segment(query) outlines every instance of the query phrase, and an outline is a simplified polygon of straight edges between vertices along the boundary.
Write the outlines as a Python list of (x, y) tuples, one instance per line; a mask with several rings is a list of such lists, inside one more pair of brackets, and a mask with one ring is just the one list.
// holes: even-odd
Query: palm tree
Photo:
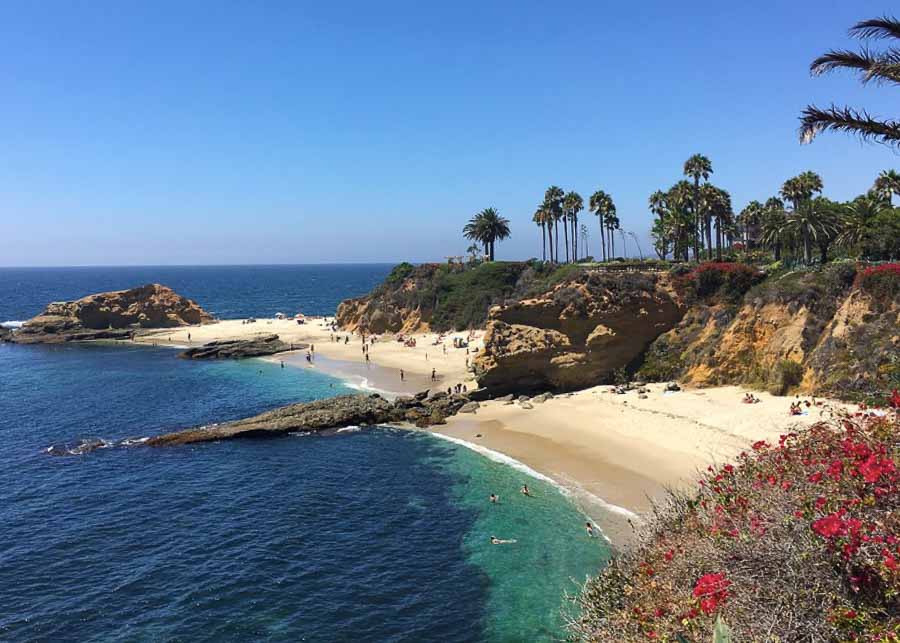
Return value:
[(751, 249), (758, 241), (760, 231), (759, 227), (763, 218), (765, 208), (759, 201), (753, 200), (743, 209), (738, 217), (738, 226), (740, 231), (740, 235), (747, 249)]
[(546, 237), (547, 217), (542, 205), (539, 205), (534, 214), (532, 220), (541, 228), (542, 236), (542, 261), (546, 262), (547, 258), (547, 246)]
[(644, 259), (643, 255), (642, 250), (637, 237), (634, 232), (628, 232), (627, 234), (633, 239), (638, 250), (641, 263)]
[(881, 172), (875, 181), (873, 187), (874, 192), (887, 202), (888, 206), (892, 206), (892, 199), (893, 195), (900, 195), (900, 173), (892, 169)]
[(611, 259), (615, 259), (615, 241), (614, 232), (620, 229), (620, 221), (616, 214), (615, 207), (612, 212), (605, 217), (605, 221), (609, 236), (609, 247), (611, 255)]
[(653, 240), (653, 247), (660, 259), (664, 260), (667, 256), (669, 251), (669, 245), (672, 233), (671, 218), (671, 213), (664, 192), (657, 190), (649, 197), (648, 201), (649, 209), (656, 217), (653, 222), (653, 226), (651, 230), (651, 236)]
[[(846, 107), (839, 108), (833, 105), (825, 110), (811, 105), (804, 110), (801, 116), (800, 138), (802, 143), (810, 143), (818, 133), (826, 130), (843, 131), (855, 134), (862, 138), (894, 146), (900, 145), (900, 120), (878, 120), (865, 111)], [(846, 50), (832, 50), (814, 60), (810, 66), (811, 75), (817, 76), (839, 69), (850, 69), (860, 73), (863, 84), (870, 82), (900, 84), (900, 50), (891, 47), (883, 51), (872, 51), (867, 46), (857, 52)], [(859, 22), (850, 29), (850, 36), (863, 40), (894, 39), (900, 40), (900, 21), (892, 17), (883, 17)]]
[(558, 246), (559, 237), (558, 232), (558, 223), (562, 215), (562, 203), (564, 196), (562, 189), (557, 186), (553, 185), (546, 190), (544, 200), (544, 206), (551, 216), (551, 224), (554, 229), (556, 240), (555, 252), (553, 252), (553, 245), (551, 239), (551, 262), (553, 259), (554, 254), (558, 263)]
[[(702, 210), (706, 217), (707, 234), (709, 237), (709, 229), (714, 219), (716, 230), (716, 257), (719, 262), (722, 258), (721, 250), (725, 239), (724, 229), (732, 224), (733, 216), (730, 196), (728, 192), (708, 183), (702, 186), (701, 193)], [(710, 240), (709, 255), (710, 260), (712, 248)]]
[(590, 197), (589, 204), (590, 209), (598, 218), (600, 224), (602, 251), (603, 260), (607, 261), (607, 252), (605, 235), (608, 221), (610, 216), (615, 216), (616, 209), (611, 196), (602, 190), (598, 190)]
[(760, 242), (764, 246), (772, 249), (775, 261), (781, 260), (781, 251), (784, 239), (784, 227), (787, 221), (783, 200), (776, 197), (772, 197), (768, 199), (763, 207)]
[(481, 242), (484, 246), (489, 261), (495, 261), (495, 242), (510, 237), (509, 221), (503, 217), (493, 208), (488, 208), (476, 214), (464, 227), (463, 233), (466, 238)]
[[(697, 229), (694, 235), (694, 243), (695, 259), (700, 261), (700, 246), (699, 231), (701, 224), (701, 201), (699, 193), (700, 178), (707, 180), (713, 172), (710, 160), (701, 154), (694, 154), (684, 163), (684, 175), (693, 178), (693, 212)], [(707, 213), (705, 222), (706, 243), (710, 259), (711, 257), (712, 247), (709, 216)]]
[(682, 261), (689, 261), (689, 251), (692, 239), (695, 240), (696, 223), (693, 204), (694, 194), (694, 189), (690, 182), (681, 179), (666, 194), (666, 202), (671, 212), (673, 234), (675, 241), (675, 256), (681, 255)]
[(571, 191), (565, 195), (563, 202), (563, 207), (567, 213), (568, 219), (571, 225), (572, 247), (572, 259), (573, 263), (578, 260), (577, 245), (578, 213), (584, 208), (583, 199), (577, 192)]
[(781, 191), (781, 196), (793, 204), (793, 212), (786, 225), (786, 229), (799, 233), (803, 242), (804, 262), (808, 265), (812, 261), (810, 241), (821, 231), (817, 214), (813, 210), (811, 202), (814, 194), (821, 192), (823, 187), (821, 178), (815, 173), (808, 171), (786, 181), (783, 185)]
[(850, 251), (862, 245), (870, 229), (871, 221), (886, 209), (885, 202), (864, 195), (856, 199), (845, 207), (842, 229), (836, 240), (839, 245)]

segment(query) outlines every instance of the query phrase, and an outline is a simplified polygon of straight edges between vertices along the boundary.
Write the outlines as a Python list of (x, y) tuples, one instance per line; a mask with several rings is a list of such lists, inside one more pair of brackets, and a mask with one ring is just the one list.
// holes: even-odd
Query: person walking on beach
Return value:
[(404, 381), (405, 377), (404, 370), (402, 369), (400, 369), (400, 378), (401, 382)]
[(431, 380), (432, 382), (436, 381), (436, 369), (433, 368), (432, 371), (431, 376)]
[(367, 353), (365, 353), (365, 361), (367, 365), (369, 364), (370, 360), (369, 354)]
[(191, 336), (190, 331), (187, 335), (188, 342), (190, 343), (191, 341)]

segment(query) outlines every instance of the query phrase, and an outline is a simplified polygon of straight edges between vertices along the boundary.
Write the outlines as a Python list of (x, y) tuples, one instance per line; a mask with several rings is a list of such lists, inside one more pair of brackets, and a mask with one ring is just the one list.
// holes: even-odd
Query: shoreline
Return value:
[[(787, 409), (793, 398), (754, 392), (761, 404), (741, 404), (741, 398), (748, 389), (731, 386), (668, 392), (662, 384), (649, 384), (644, 395), (634, 390), (619, 396), (607, 385), (555, 396), (543, 402), (532, 398), (530, 406), (496, 401), (482, 402), (474, 414), (459, 414), (426, 431), (554, 485), (595, 523), (614, 550), (626, 549), (637, 540), (641, 523), (654, 504), (665, 499), (668, 489), (692, 490), (698, 473), (711, 464), (730, 461), (757, 439), (775, 440), (796, 425), (807, 425), (821, 418), (836, 401), (809, 408), (806, 416), (788, 416)], [(309, 319), (301, 326), (290, 320), (261, 320), (252, 325), (236, 320), (142, 333), (133, 343), (182, 348), (222, 339), (243, 339), (260, 334), (276, 333), (289, 343), (315, 345), (308, 362), (306, 348), (257, 358), (271, 363), (280, 362), (293, 368), (312, 368), (362, 392), (378, 393), (389, 399), (459, 383), (475, 388), (468, 366), (471, 349), (444, 349), (457, 337), (473, 337), (467, 333), (415, 333), (417, 347), (408, 347), (387, 335), (368, 345), (370, 360), (365, 362), (362, 337), (343, 331), (332, 333), (325, 317)], [(432, 382), (430, 368), (439, 368), (438, 382)], [(472, 344), (478, 347), (484, 333), (478, 332)], [(332, 336), (349, 337), (349, 341), (334, 341)], [(401, 385), (399, 367), (407, 373)], [(423, 430), (400, 424), (397, 428)]]

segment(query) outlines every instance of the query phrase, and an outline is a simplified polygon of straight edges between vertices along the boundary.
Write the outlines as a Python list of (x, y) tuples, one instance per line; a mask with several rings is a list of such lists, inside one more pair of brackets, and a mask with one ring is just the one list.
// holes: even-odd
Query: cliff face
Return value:
[(95, 294), (70, 302), (57, 302), (49, 304), (44, 312), (28, 321), (10, 337), (16, 343), (52, 343), (126, 337), (135, 329), (164, 328), (213, 322), (213, 318), (193, 301), (179, 295), (169, 288), (159, 284), (151, 284), (132, 289)]
[(485, 349), (476, 357), (474, 365), (479, 384), (493, 394), (512, 392), (579, 389), (612, 380), (615, 371), (629, 366), (638, 360), (648, 345), (662, 333), (674, 327), (686, 311), (666, 274), (612, 274), (593, 271), (581, 273), (561, 282), (540, 296), (491, 309), (485, 335)]
[(696, 386), (739, 384), (766, 389), (775, 394), (794, 392), (837, 396), (843, 398), (878, 396), (896, 385), (900, 372), (900, 295), (876, 295), (861, 287), (853, 268), (844, 266), (817, 273), (799, 273), (767, 281), (752, 290), (737, 304), (719, 303), (694, 305), (676, 327), (659, 337), (649, 349), (639, 374), (649, 379), (677, 379)]

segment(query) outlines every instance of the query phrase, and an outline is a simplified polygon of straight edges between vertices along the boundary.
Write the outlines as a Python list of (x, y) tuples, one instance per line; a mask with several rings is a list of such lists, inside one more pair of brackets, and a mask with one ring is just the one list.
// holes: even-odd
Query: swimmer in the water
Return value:
[(509, 544), (516, 543), (516, 540), (512, 539), (499, 539), (495, 536), (491, 536), (490, 539), (491, 544), (497, 545), (502, 544)]
[(493, 503), (497, 503), (498, 501), (498, 496), (492, 493), (491, 495), (490, 493), (490, 502)]
[(586, 530), (589, 537), (595, 537), (595, 533), (593, 529), (592, 525), (590, 522), (586, 522)]
[(527, 485), (523, 485), (521, 491), (523, 495), (531, 497), (530, 490), (529, 490)]

